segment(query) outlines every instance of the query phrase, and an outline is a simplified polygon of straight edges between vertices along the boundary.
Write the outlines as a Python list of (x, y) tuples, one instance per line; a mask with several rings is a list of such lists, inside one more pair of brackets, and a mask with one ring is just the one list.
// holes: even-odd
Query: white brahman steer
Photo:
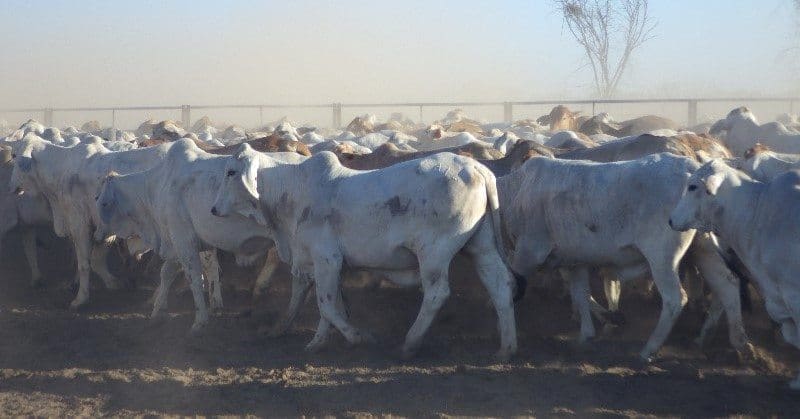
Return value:
[[(40, 194), (32, 193), (20, 194), (16, 187), (0, 189), (0, 244), (7, 233), (17, 226), (22, 226), (22, 244), (25, 256), (31, 270), (30, 284), (35, 287), (40, 285), (41, 277), (36, 248), (36, 229), (41, 228), (52, 228), (52, 215), (50, 207), (45, 197)], [(109, 270), (107, 264), (107, 257), (110, 243), (93, 243), (91, 254), (92, 270), (100, 276), (107, 288), (114, 289), (120, 287), (120, 282)], [(18, 146), (21, 142), (12, 142), (0, 147), (0, 184), (8, 185), (12, 183), (14, 163), (13, 158), (14, 154), (10, 146)]]
[[(681, 231), (692, 229), (715, 232), (738, 256), (751, 273), (765, 300), (767, 312), (773, 320), (780, 324), (782, 333), (787, 342), (800, 349), (800, 261), (797, 256), (800, 252), (800, 172), (791, 171), (781, 175), (768, 183), (760, 183), (729, 167), (718, 159), (707, 163), (694, 173), (689, 180), (682, 197), (672, 211), (669, 222), (674, 229)], [(790, 383), (791, 388), (800, 390), (800, 375)]]
[(755, 179), (763, 182), (769, 181), (790, 170), (800, 169), (800, 155), (796, 154), (781, 153), (777, 153), (762, 144), (757, 144), (746, 151), (743, 158), (732, 159), (728, 162), (731, 166), (743, 171)]
[(402, 355), (409, 357), (416, 352), (438, 311), (450, 294), (448, 275), (449, 264), (456, 253), (462, 250), (471, 257), (496, 309), (501, 343), (497, 356), (504, 360), (516, 352), (517, 344), (512, 298), (513, 280), (502, 255), (502, 243), (495, 178), (490, 171), (472, 159), (445, 153), (397, 164), (381, 170), (357, 171), (343, 167), (332, 152), (323, 152), (298, 165), (282, 165), (273, 159), (244, 146), (229, 159), (224, 182), (212, 212), (221, 216), (236, 214), (259, 217), (275, 240), (281, 259), (290, 265), (295, 278), (313, 278), (321, 317), (316, 334), (306, 349), (317, 350), (327, 343), (332, 324), (352, 345), (370, 339), (368, 334), (354, 327), (347, 321), (340, 295), (340, 280), (343, 267), (378, 271), (402, 285), (422, 285), (423, 301), (417, 318), (405, 338)]
[(54, 145), (36, 136), (30, 135), (25, 137), (15, 149), (14, 165), (10, 188), (19, 191), (29, 191), (34, 194), (41, 193), (47, 200), (52, 212), (54, 230), (58, 236), (70, 238), (74, 247), (78, 266), (79, 291), (69, 307), (75, 309), (85, 304), (89, 297), (89, 270), (98, 268), (92, 249), (93, 237), (98, 243), (106, 238), (94, 234), (99, 222), (94, 202), (99, 187), (106, 174), (112, 171), (125, 173), (143, 170), (158, 163), (169, 149), (170, 144), (121, 152), (111, 152), (103, 146), (102, 141), (97, 139), (69, 147)]
[[(614, 269), (621, 280), (639, 278), (651, 274), (662, 299), (661, 314), (657, 325), (640, 354), (643, 359), (650, 360), (661, 347), (686, 302), (686, 296), (678, 279), (678, 265), (692, 242), (696, 232), (678, 233), (670, 229), (668, 223), (669, 211), (679, 199), (686, 180), (699, 165), (693, 160), (663, 153), (632, 161), (612, 163), (598, 163), (533, 157), (517, 170), (498, 180), (503, 218), (508, 235), (515, 247), (511, 258), (513, 271), (525, 275), (531, 275), (541, 268), (560, 268), (570, 282), (573, 304), (580, 316), (581, 327), (579, 341), (583, 342), (596, 336), (590, 312), (589, 269), (594, 266)], [(732, 344), (738, 349), (746, 349), (747, 341), (741, 322), (737, 287), (723, 284), (733, 278), (716, 275), (725, 268), (720, 258), (718, 266), (709, 265), (703, 273), (728, 316)]]
[[(192, 332), (199, 331), (207, 322), (209, 317), (202, 290), (203, 265), (208, 267), (209, 283), (214, 286), (218, 270), (215, 252), (200, 254), (218, 249), (234, 253), (239, 263), (247, 263), (267, 253), (272, 242), (260, 226), (251, 219), (238, 215), (225, 218), (212, 216), (211, 211), (217, 192), (223, 180), (227, 156), (218, 156), (204, 152), (191, 140), (183, 139), (174, 143), (162, 163), (146, 171), (125, 175), (112, 174), (106, 178), (97, 199), (96, 206), (106, 234), (113, 234), (125, 238), (137, 236), (165, 261), (161, 271), (161, 282), (156, 293), (152, 317), (157, 318), (165, 312), (168, 290), (180, 268), (189, 278), (196, 309)], [(307, 158), (296, 153), (272, 153), (272, 158), (287, 163), (298, 163)], [(221, 295), (217, 284), (212, 295), (212, 307), (221, 309)]]
[(724, 144), (732, 151), (735, 156), (741, 156), (758, 142), (776, 151), (787, 153), (800, 153), (800, 134), (789, 130), (781, 123), (773, 122), (760, 125), (754, 114), (746, 107), (739, 107), (729, 112), (725, 119), (719, 120), (710, 128), (709, 134), (717, 135), (725, 130)]
[[(0, 192), (0, 244), (7, 233), (19, 225), (23, 225), (22, 236), (22, 247), (31, 271), (30, 282), (32, 286), (40, 285), (41, 273), (39, 269), (36, 248), (36, 226), (49, 226), (51, 222), (50, 209), (44, 197), (31, 194), (18, 195), (4, 187)], [(8, 146), (0, 146), (0, 184), (9, 184), (13, 169), (12, 152)]]

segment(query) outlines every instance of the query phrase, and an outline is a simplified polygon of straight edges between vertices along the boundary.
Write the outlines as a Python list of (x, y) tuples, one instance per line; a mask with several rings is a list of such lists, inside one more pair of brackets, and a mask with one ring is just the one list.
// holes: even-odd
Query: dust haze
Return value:
[[(404, 1), (386, 2), (349, 1), (333, 2), (236, 2), (224, 5), (208, 2), (0, 1), (0, 49), (4, 58), (0, 71), (0, 109), (155, 105), (304, 104), (424, 101), (513, 101), (596, 97), (583, 53), (567, 31), (550, 1), (488, 3)], [(791, 96), (800, 93), (798, 16), (791, 1), (742, 2), (677, 2), (658, 0), (651, 3), (651, 12), (657, 23), (653, 39), (636, 52), (616, 96), (622, 98), (746, 96)], [(308, 116), (298, 111), (299, 118), (331, 120), (328, 114)], [(108, 115), (81, 114), (74, 119), (103, 119)], [(2, 114), (0, 118), (13, 122), (28, 115)], [(136, 121), (148, 116), (172, 117), (176, 115), (136, 115), (128, 116)], [(484, 119), (497, 118), (496, 113), (486, 112)], [(255, 116), (242, 113), (245, 124)]]

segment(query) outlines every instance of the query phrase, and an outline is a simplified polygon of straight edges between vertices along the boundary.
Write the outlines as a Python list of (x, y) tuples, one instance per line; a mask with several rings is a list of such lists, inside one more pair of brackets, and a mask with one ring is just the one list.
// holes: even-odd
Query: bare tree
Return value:
[(601, 97), (609, 97), (614, 94), (633, 52), (652, 37), (651, 34), (656, 25), (649, 14), (648, 0), (553, 0), (563, 16), (565, 24), (575, 39), (583, 48), (591, 66), (597, 91)]

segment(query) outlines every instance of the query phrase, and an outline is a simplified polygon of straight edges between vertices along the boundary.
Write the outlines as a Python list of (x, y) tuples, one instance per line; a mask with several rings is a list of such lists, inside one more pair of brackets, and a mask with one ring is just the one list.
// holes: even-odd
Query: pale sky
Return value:
[[(288, 103), (521, 100), (594, 97), (594, 91), (584, 55), (565, 28), (550, 1), (436, 1), (432, 0), (360, 1), (124, 1), (0, 0), (0, 108), (59, 106), (115, 106), (177, 104)], [(782, 96), (800, 93), (797, 58), (791, 59), (785, 51), (800, 44), (796, 16), (790, 0), (651, 0), (651, 13), (658, 23), (654, 38), (636, 53), (621, 86), (618, 97), (703, 96), (742, 94)]]

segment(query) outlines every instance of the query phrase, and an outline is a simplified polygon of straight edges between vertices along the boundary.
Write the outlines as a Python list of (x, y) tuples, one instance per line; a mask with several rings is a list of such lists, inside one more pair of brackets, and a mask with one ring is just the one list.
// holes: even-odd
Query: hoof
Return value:
[(123, 288), (123, 284), (118, 280), (116, 279), (105, 283), (106, 289), (111, 290), (119, 290)]
[(362, 331), (357, 331), (355, 335), (355, 339), (349, 344), (354, 345), (364, 344), (368, 345), (373, 345), (377, 344), (377, 339), (373, 335), (368, 332)]
[(129, 290), (133, 290), (137, 289), (137, 284), (136, 280), (132, 277), (126, 277), (122, 282), (122, 284), (123, 288)]
[(750, 364), (755, 362), (759, 359), (756, 351), (752, 344), (748, 342), (740, 349), (736, 350), (737, 360), (742, 364)]
[(209, 309), (214, 312), (219, 312), (223, 310), (224, 306), (222, 302), (223, 301), (216, 301), (212, 299), (210, 305)]
[(626, 324), (626, 318), (624, 314), (618, 311), (614, 312), (607, 312), (602, 315), (606, 323), (606, 324), (610, 324), (616, 326), (622, 326)]
[(596, 336), (592, 335), (593, 336), (578, 336), (576, 343), (577, 347), (582, 348), (588, 348), (592, 346), (595, 340)]
[(287, 329), (282, 327), (278, 328), (275, 328), (271, 329), (265, 328), (261, 330), (261, 335), (272, 339), (279, 338), (285, 335), (287, 331)]
[(206, 329), (207, 322), (195, 322), (190, 329), (188, 333), (190, 337), (196, 337), (201, 336)]
[(651, 365), (654, 360), (653, 356), (650, 354), (640, 353), (636, 358), (636, 359), (635, 363), (639, 366), (643, 368), (648, 366)]
[(505, 363), (509, 362), (512, 357), (513, 356), (515, 351), (509, 350), (505, 350), (501, 349), (496, 352), (493, 357), (494, 357), (495, 361), (499, 363)]
[(70, 304), (69, 309), (72, 311), (78, 311), (86, 307), (87, 301), (86, 299), (80, 300), (79, 301), (76, 297)]
[(618, 331), (620, 328), (619, 326), (611, 323), (604, 323), (602, 327), (601, 334), (604, 335), (611, 335)]
[(409, 360), (415, 357), (418, 351), (418, 348), (411, 348), (404, 346), (405, 347), (401, 348), (400, 356), (402, 360)]
[(702, 337), (698, 337), (694, 339), (693, 339), (692, 343), (693, 341), (694, 346), (702, 350), (704, 349), (706, 342), (706, 340)]
[(148, 322), (151, 326), (155, 326), (163, 324), (166, 320), (168, 316), (167, 316), (166, 312), (161, 312), (151, 315)]
[(275, 326), (271, 328), (267, 326), (263, 326), (259, 327), (258, 332), (260, 335), (265, 336), (271, 338), (277, 338), (282, 336), (286, 334), (290, 326), (284, 321), (279, 321)]
[(789, 382), (789, 388), (792, 390), (796, 391), (800, 391), (800, 377), (799, 377), (794, 380)]
[(305, 350), (310, 353), (317, 353), (321, 351), (327, 343), (323, 341), (312, 340), (309, 344), (306, 345)]

